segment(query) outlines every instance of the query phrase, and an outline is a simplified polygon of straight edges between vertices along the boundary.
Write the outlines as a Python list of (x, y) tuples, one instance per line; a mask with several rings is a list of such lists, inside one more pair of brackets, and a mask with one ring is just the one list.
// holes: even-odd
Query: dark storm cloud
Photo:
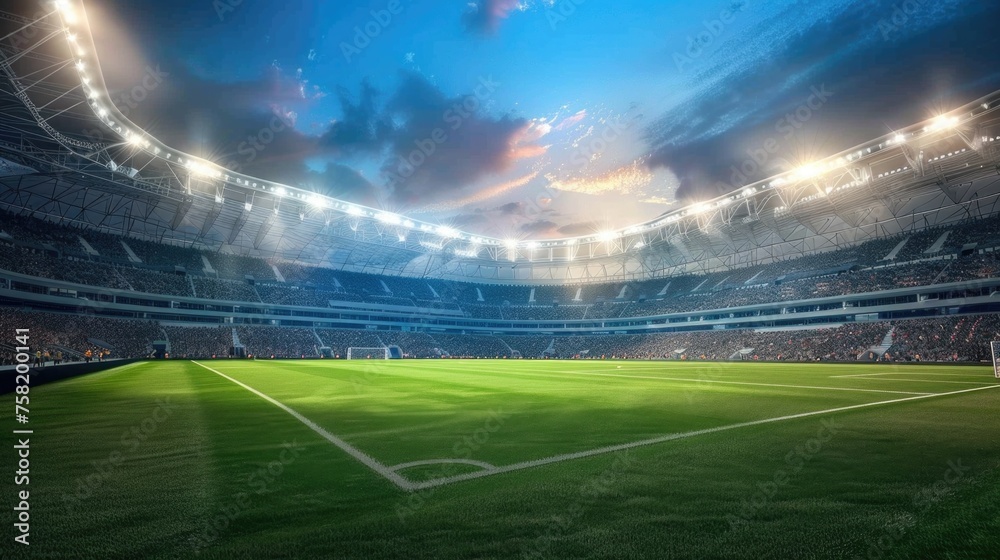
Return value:
[[(1000, 41), (992, 23), (1000, 19), (1000, 4), (988, 3), (945, 14), (931, 14), (936, 7), (929, 3), (909, 19), (909, 25), (886, 27), (898, 3), (886, 0), (855, 3), (826, 19), (791, 32), (771, 59), (762, 64), (742, 65), (741, 60), (723, 59), (705, 67), (697, 79), (710, 80), (720, 75), (725, 77), (693, 102), (664, 116), (647, 131), (654, 150), (650, 166), (669, 166), (683, 181), (678, 197), (695, 199), (716, 195), (783, 170), (788, 164), (841, 151), (864, 141), (931, 116), (934, 109), (950, 109), (992, 91), (1000, 85), (996, 69), (996, 54)], [(759, 34), (766, 36), (765, 29), (783, 29), (778, 21), (760, 23)], [(779, 149), (763, 159), (761, 150), (769, 139)], [(821, 108), (802, 112), (792, 119), (787, 118), (808, 103)], [(818, 91), (831, 92), (823, 102), (814, 94)], [(757, 173), (744, 173), (757, 167)]]
[(508, 116), (492, 117), (485, 109), (492, 91), (497, 86), (488, 78), (482, 78), (470, 94), (458, 97), (448, 97), (419, 74), (405, 73), (401, 84), (388, 103), (388, 117), (398, 124), (392, 134), (389, 156), (382, 167), (394, 199), (405, 204), (420, 202), (424, 204), (443, 199), (487, 176), (508, 171), (516, 160), (523, 156), (520, 144), (531, 124), (528, 120)]
[(367, 81), (362, 83), (359, 99), (355, 102), (345, 87), (338, 88), (337, 96), (343, 112), (343, 118), (331, 124), (321, 139), (321, 143), (344, 155), (365, 154), (378, 155), (392, 131), (392, 125), (380, 112), (378, 101), (379, 92)]
[(248, 174), (272, 177), (295, 183), (306, 176), (305, 159), (317, 153), (315, 140), (294, 129), (295, 106), (306, 102), (300, 81), (273, 68), (267, 69), (259, 79), (232, 83), (222, 83), (206, 80), (191, 73), (182, 67), (157, 68), (165, 76), (155, 87), (144, 93), (140, 103), (129, 92), (129, 88), (110, 89), (110, 97), (129, 118), (167, 144)]
[(330, 196), (370, 206), (377, 206), (380, 201), (381, 190), (356, 170), (346, 165), (335, 163), (330, 163), (322, 173), (313, 172), (312, 176), (314, 185), (319, 185), (322, 192)]

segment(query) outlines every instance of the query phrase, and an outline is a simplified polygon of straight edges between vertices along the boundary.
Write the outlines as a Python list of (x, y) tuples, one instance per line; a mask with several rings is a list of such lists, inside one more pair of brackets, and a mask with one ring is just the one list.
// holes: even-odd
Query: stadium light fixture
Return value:
[(308, 200), (311, 206), (318, 209), (324, 209), (328, 206), (327, 201), (323, 196), (314, 194), (310, 196)]
[(954, 129), (958, 124), (958, 117), (941, 115), (933, 120), (929, 126), (925, 130), (931, 132)]
[(75, 25), (77, 22), (77, 18), (74, 10), (67, 0), (56, 0), (55, 5), (57, 9), (61, 14), (65, 22), (71, 25)]
[(795, 172), (795, 176), (801, 179), (811, 179), (821, 174), (823, 170), (819, 164), (809, 164), (798, 168)]
[(609, 242), (613, 240), (618, 238), (620, 235), (617, 231), (603, 231), (598, 234), (598, 239), (603, 242)]
[(286, 189), (283, 187), (277, 187), (279, 188), (275, 189), (275, 193), (280, 197), (284, 197), (287, 193)]
[(401, 217), (395, 214), (386, 212), (381, 212), (375, 215), (376, 220), (382, 223), (393, 225), (399, 225), (402, 221)]
[(514, 239), (506, 239), (504, 242), (505, 247), (509, 249), (516, 249), (517, 245), (518, 245), (518, 241)]
[(349, 215), (356, 216), (362, 216), (364, 212), (363, 211), (362, 209), (356, 206), (349, 206), (346, 211)]
[(446, 226), (438, 226), (436, 229), (436, 233), (440, 236), (444, 238), (454, 238), (459, 237), (459, 233), (456, 229)]

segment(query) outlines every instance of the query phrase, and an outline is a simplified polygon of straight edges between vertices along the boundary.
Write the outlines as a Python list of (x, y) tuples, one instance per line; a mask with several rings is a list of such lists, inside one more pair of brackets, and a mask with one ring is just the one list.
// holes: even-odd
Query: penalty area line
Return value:
[(283, 410), (308, 427), (319, 435), (369, 468), (393, 483), (400, 488), (409, 491), (414, 489), (413, 483), (398, 474), (392, 469), (381, 463), (348, 443), (342, 439), (334, 435), (293, 409), (265, 394), (241, 382), (199, 362), (191, 362), (224, 378), (258, 396)]
[(913, 401), (960, 394), (996, 388), (1000, 385), (993, 386), (972, 388), (945, 393), (937, 393), (849, 406), (745, 422), (688, 432), (665, 435), (654, 438), (555, 456), (497, 467), (493, 470), (472, 472), (453, 476), (425, 481), (411, 484), (417, 490), (435, 487), (499, 474), (600, 455), (692, 437), (742, 428), (810, 417), (896, 403)]

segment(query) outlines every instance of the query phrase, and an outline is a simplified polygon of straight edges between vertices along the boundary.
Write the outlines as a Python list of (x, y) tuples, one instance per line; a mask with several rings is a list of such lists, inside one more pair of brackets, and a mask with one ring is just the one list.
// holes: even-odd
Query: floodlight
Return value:
[(800, 167), (795, 172), (796, 177), (807, 179), (815, 177), (821, 174), (822, 170), (820, 166), (816, 164), (811, 164)]
[(379, 212), (375, 217), (377, 221), (388, 224), (394, 225), (398, 225), (402, 222), (401, 217), (393, 213), (383, 212)]
[(436, 229), (436, 233), (442, 237), (447, 238), (454, 238), (459, 236), (459, 232), (455, 229), (450, 227), (444, 226), (438, 226)]
[(322, 196), (317, 194), (313, 194), (308, 199), (309, 203), (314, 207), (319, 209), (323, 209), (327, 207), (327, 200)]
[(59, 10), (64, 20), (69, 24), (75, 24), (77, 20), (75, 12), (67, 0), (57, 0), (55, 3), (56, 8)]
[(943, 115), (934, 119), (926, 129), (929, 131), (935, 131), (953, 129), (958, 125), (958, 117), (950, 117)]

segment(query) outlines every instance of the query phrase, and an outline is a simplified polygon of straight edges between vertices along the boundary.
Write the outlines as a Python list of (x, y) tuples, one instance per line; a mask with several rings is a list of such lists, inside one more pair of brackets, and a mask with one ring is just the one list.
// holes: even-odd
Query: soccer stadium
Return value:
[(0, 369), (3, 373), (5, 558), (878, 558), (996, 559), (1000, 552), (1000, 89), (996, 5), (968, 2), (687, 3), (637, 1), (317, 2), (18, 0), (0, 5)]

